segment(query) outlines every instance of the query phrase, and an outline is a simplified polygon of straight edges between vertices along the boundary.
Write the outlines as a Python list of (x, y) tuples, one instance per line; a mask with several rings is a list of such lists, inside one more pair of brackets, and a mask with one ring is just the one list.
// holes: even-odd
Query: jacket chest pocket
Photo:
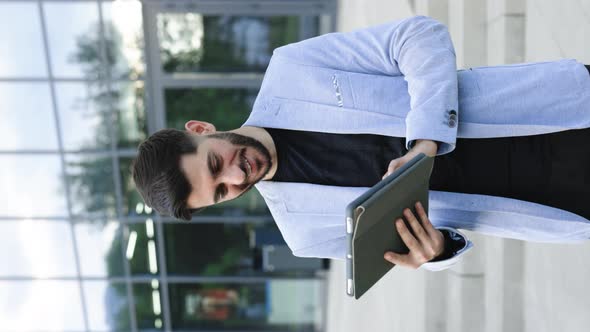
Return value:
[(322, 98), (318, 102), (332, 106), (348, 108), (355, 108), (356, 104), (354, 99), (353, 92), (351, 88), (350, 77), (347, 73), (334, 71), (327, 71), (321, 74), (317, 79), (321, 80), (321, 91), (318, 97)]
[(336, 101), (336, 106), (340, 107), (344, 107), (344, 102), (342, 94), (342, 90), (340, 80), (343, 76), (339, 75), (333, 74), (331, 78), (332, 82), (333, 91)]
[(276, 96), (280, 98), (304, 101), (338, 107), (351, 108), (355, 108), (355, 103), (351, 87), (349, 73), (331, 69), (289, 64), (285, 64), (282, 68), (282, 74), (278, 82), (275, 81)]

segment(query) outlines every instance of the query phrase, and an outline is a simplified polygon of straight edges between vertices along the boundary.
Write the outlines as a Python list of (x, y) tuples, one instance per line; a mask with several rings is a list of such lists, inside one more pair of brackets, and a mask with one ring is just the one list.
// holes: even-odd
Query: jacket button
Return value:
[(449, 120), (455, 120), (456, 122), (457, 116), (456, 114), (451, 114), (449, 118), (451, 119)]
[(457, 112), (455, 110), (451, 110), (448, 112), (452, 115), (457, 115)]
[(456, 121), (451, 119), (451, 120), (448, 121), (448, 123), (449, 127), (454, 128), (456, 125)]

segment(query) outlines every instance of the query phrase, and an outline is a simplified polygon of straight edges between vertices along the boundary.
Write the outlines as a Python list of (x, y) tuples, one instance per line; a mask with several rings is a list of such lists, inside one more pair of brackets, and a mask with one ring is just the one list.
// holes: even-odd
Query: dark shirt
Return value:
[[(401, 138), (367, 134), (334, 134), (269, 128), (265, 128), (273, 139), (277, 153), (278, 167), (271, 181), (286, 182), (297, 182), (328, 185), (354, 187), (369, 187), (379, 182), (387, 170), (390, 161), (405, 154), (405, 139)], [(442, 260), (451, 257), (466, 244), (463, 239), (443, 230), (442, 232), (445, 237), (445, 248), (443, 253), (432, 261)]]

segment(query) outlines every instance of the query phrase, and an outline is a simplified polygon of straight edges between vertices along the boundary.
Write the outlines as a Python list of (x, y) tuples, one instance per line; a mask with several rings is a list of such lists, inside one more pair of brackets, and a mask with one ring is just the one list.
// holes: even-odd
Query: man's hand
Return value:
[(404, 209), (404, 215), (410, 224), (415, 235), (410, 232), (401, 218), (395, 221), (396, 227), (402, 239), (410, 251), (405, 255), (396, 253), (389, 251), (384, 254), (384, 258), (388, 261), (397, 265), (404, 266), (416, 269), (421, 265), (433, 259), (443, 253), (444, 249), (444, 236), (441, 232), (434, 228), (420, 202), (416, 202), (415, 206), (421, 222), (418, 221), (410, 209)]
[(416, 140), (414, 147), (403, 156), (399, 158), (392, 160), (388, 166), (387, 172), (383, 175), (382, 179), (389, 175), (419, 154), (419, 153), (423, 153), (428, 156), (431, 157), (435, 156), (437, 151), (438, 146), (436, 142), (431, 140)]

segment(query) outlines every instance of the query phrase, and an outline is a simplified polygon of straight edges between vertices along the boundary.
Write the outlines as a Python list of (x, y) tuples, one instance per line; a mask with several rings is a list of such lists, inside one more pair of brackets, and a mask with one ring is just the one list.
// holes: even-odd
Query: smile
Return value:
[(244, 156), (243, 159), (246, 166), (247, 172), (247, 178), (249, 178), (252, 173), (252, 168), (250, 164), (246, 158)]

